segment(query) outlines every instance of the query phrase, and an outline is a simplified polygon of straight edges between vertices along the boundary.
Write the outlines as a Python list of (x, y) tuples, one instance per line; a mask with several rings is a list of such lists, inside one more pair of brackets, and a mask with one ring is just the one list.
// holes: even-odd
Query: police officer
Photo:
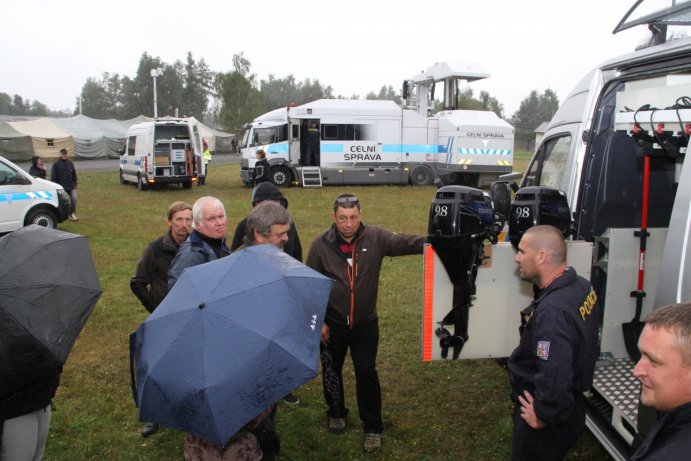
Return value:
[(575, 270), (566, 264), (566, 246), (561, 232), (553, 226), (540, 225), (527, 229), (520, 242), (515, 260), (518, 265), (521, 278), (534, 284), (536, 293), (533, 302), (521, 312), (520, 343), (507, 362), (514, 403), (512, 460), (562, 460), (569, 448), (574, 445), (585, 426), (585, 403), (583, 392), (590, 388), (598, 352), (597, 339), (598, 328), (597, 297), (589, 282), (576, 274)]

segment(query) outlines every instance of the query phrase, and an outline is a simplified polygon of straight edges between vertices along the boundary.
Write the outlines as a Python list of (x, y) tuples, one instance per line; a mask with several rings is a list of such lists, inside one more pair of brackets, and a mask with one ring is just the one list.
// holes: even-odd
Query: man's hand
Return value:
[(324, 346), (328, 345), (329, 335), (329, 326), (325, 323), (322, 324), (321, 338), (321, 342)]
[(531, 428), (536, 429), (542, 429), (548, 425), (542, 421), (536, 416), (533, 403), (534, 403), (534, 399), (532, 395), (526, 390), (524, 392), (524, 396), (518, 396), (518, 400), (521, 406), (521, 417)]

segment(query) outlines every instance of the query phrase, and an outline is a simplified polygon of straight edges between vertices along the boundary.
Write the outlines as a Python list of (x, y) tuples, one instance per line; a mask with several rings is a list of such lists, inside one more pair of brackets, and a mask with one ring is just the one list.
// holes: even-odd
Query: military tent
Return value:
[(6, 122), (14, 129), (21, 133), (31, 136), (34, 153), (44, 158), (55, 158), (59, 157), (59, 151), (64, 147), (73, 153), (74, 144), (72, 136), (53, 123), (52, 119), (43, 117), (32, 120), (20, 121), (12, 121)]
[(74, 155), (76, 159), (116, 158), (118, 157), (116, 150), (124, 144), (127, 128), (115, 120), (104, 120), (94, 119), (81, 115), (68, 118), (58, 118), (52, 119), (54, 123), (65, 131), (71, 134), (74, 140)]
[(28, 135), (19, 132), (13, 128), (5, 121), (0, 121), (0, 155), (13, 162), (30, 161), (33, 151), (32, 138)]

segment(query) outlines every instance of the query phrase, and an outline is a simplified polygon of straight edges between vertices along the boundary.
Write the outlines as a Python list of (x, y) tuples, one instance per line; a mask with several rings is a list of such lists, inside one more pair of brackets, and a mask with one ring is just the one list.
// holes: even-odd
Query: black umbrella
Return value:
[(69, 353), (102, 292), (88, 245), (85, 237), (39, 226), (33, 225), (18, 230), (0, 238), (0, 396), (11, 391), (33, 377), (41, 374), (42, 367), (65, 363)]

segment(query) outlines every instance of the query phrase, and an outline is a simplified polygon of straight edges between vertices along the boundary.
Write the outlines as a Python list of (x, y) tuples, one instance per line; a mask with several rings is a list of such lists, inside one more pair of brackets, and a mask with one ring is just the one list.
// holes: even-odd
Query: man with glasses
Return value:
[(367, 452), (376, 452), (380, 449), (383, 426), (381, 412), (381, 391), (376, 366), (379, 331), (376, 307), (380, 271), (384, 257), (421, 254), (427, 237), (394, 233), (382, 228), (362, 223), (359, 199), (351, 194), (341, 194), (336, 199), (333, 206), (334, 225), (315, 239), (308, 255), (307, 265), (334, 280), (322, 332), (321, 353), (324, 395), (328, 408), (328, 430), (338, 434), (345, 431), (348, 411), (345, 405), (342, 376), (342, 367), (349, 348), (355, 371), (357, 403), (365, 434), (363, 448)]

